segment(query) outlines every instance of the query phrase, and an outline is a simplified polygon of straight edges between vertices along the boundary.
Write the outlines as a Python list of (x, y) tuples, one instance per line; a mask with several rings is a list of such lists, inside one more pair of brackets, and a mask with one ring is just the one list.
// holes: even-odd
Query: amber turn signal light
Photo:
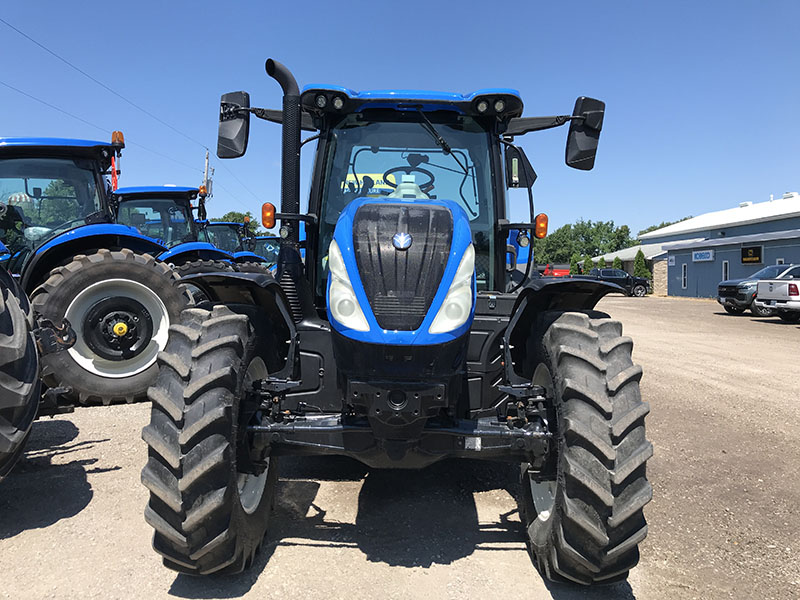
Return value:
[(267, 229), (272, 229), (275, 225), (275, 219), (276, 211), (275, 206), (271, 203), (267, 202), (267, 203), (262, 204), (262, 225)]
[(542, 239), (546, 237), (548, 229), (548, 219), (547, 214), (541, 213), (536, 216), (535, 221), (534, 236), (538, 239)]
[(112, 132), (112, 144), (117, 145), (124, 146), (125, 145), (123, 132), (116, 130)]

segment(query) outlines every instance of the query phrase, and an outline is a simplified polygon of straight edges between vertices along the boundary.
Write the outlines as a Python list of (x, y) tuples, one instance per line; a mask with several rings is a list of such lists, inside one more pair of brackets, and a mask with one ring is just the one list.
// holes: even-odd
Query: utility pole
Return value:
[(207, 149), (205, 156), (204, 174), (203, 183), (205, 187), (206, 191), (206, 198), (210, 198), (213, 194), (212, 189), (212, 180), (214, 172), (214, 168), (209, 166), (209, 152)]

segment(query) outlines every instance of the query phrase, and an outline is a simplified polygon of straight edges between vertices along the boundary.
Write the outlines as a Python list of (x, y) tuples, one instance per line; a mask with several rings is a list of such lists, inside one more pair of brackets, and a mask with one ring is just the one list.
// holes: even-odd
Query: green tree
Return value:
[(574, 252), (570, 258), (570, 267), (569, 274), (572, 275), (580, 274), (580, 265), (579, 267), (580, 255)]
[(585, 221), (581, 219), (575, 223), (562, 226), (543, 239), (534, 239), (534, 255), (538, 263), (568, 263), (572, 254), (576, 253), (581, 256), (588, 255), (592, 256), (614, 252), (633, 245), (636, 241), (630, 238), (630, 229), (625, 225), (617, 227), (613, 221), (603, 222)]
[(251, 237), (268, 233), (260, 227), (260, 223), (255, 218), (250, 211), (244, 212), (234, 211), (230, 211), (218, 218), (211, 218), (210, 221), (215, 222), (226, 222), (245, 223), (245, 217), (249, 218), (248, 229)]
[(591, 270), (596, 267), (595, 263), (593, 261), (591, 256), (587, 254), (584, 258), (583, 263), (583, 267), (582, 269), (584, 274), (588, 274)]
[(663, 228), (692, 218), (692, 215), (676, 220), (677, 221), (662, 222), (656, 225), (652, 225), (640, 231), (639, 231), (637, 235), (641, 235)]
[(606, 268), (606, 262), (604, 257), (602, 256), (601, 256), (598, 261), (597, 264), (597, 268), (600, 269)]
[(45, 189), (39, 202), (39, 213), (35, 220), (37, 224), (49, 227), (56, 227), (83, 216), (78, 203), (74, 187), (61, 180), (52, 180)]
[(640, 277), (650, 279), (652, 279), (652, 275), (646, 266), (646, 262), (644, 254), (640, 249), (635, 256), (634, 265), (634, 271), (633, 275), (636, 277)]
[(621, 260), (618, 256), (614, 258), (613, 264), (613, 268), (621, 270), (623, 267), (623, 265)]

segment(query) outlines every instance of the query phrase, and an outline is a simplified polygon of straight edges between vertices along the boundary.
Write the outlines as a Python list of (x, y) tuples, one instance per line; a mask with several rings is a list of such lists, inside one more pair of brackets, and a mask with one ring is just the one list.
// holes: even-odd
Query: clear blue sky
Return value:
[[(263, 2), (68, 2), (4, 3), (0, 16), (137, 104), (214, 151), (219, 97), (225, 91), (248, 89), (253, 105), (280, 108), (280, 87), (264, 73), (264, 60), (270, 56), (290, 66), (300, 83), (332, 83), (356, 89), (410, 88), (465, 92), (485, 87), (511, 87), (521, 90), (527, 116), (569, 113), (578, 94), (604, 99), (607, 111), (595, 169), (586, 173), (567, 168), (563, 161), (566, 127), (518, 138), (540, 176), (534, 188), (538, 211), (548, 212), (552, 229), (580, 218), (628, 224), (633, 232), (660, 221), (736, 206), (740, 201), (763, 201), (787, 191), (800, 191), (800, 55), (796, 41), (800, 2), (530, 2), (506, 3), (488, 2)], [(94, 84), (1, 23), (3, 46), (3, 81), (108, 130), (122, 129), (129, 144), (123, 155), (123, 185), (200, 183), (204, 149)], [(221, 165), (216, 158), (215, 196), (209, 207), (212, 217), (230, 210), (249, 210), (258, 215), (260, 202), (279, 200), (279, 126), (254, 119), (247, 156)], [(48, 136), (108, 139), (108, 135), (0, 85), (0, 136)], [(525, 196), (513, 195), (518, 217), (524, 216)], [(303, 166), (308, 171), (311, 154), (306, 147)], [(167, 159), (132, 143), (173, 158)]]

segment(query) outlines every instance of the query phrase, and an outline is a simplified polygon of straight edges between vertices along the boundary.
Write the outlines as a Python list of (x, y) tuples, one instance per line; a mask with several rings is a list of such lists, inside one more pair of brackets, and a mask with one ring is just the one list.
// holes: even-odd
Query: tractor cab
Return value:
[(232, 255), (235, 262), (241, 264), (246, 263), (250, 266), (257, 265), (262, 265), (268, 262), (265, 257), (254, 251), (255, 241), (250, 235), (248, 229), (248, 223), (201, 221), (200, 239)]
[(104, 176), (110, 174), (112, 159), (122, 146), (117, 144), (96, 141), (47, 138), (0, 138), (0, 234), (11, 255), (7, 266), (18, 274), (27, 260), (54, 238), (90, 224), (110, 223), (112, 219)]
[(200, 216), (205, 216), (205, 188), (187, 187), (165, 185), (121, 188), (115, 191), (113, 196), (116, 208), (116, 222), (132, 227), (136, 232), (154, 239), (165, 247), (166, 251), (159, 255), (159, 259), (180, 267), (181, 274), (186, 274), (184, 267), (187, 262), (194, 262), (191, 272), (207, 272), (220, 269), (219, 261), (226, 263), (234, 263), (232, 254), (221, 249), (206, 241), (201, 241), (200, 228), (195, 220), (194, 211)]

